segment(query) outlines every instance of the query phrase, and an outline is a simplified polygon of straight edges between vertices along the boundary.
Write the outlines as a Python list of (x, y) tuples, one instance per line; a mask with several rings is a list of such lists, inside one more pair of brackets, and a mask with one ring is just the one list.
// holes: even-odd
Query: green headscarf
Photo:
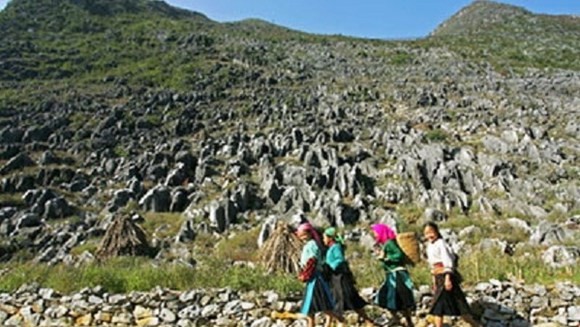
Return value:
[(330, 227), (326, 229), (325, 228), (324, 234), (329, 237), (333, 239), (337, 242), (341, 244), (344, 244), (344, 240), (342, 236), (338, 234), (338, 233), (335, 227)]

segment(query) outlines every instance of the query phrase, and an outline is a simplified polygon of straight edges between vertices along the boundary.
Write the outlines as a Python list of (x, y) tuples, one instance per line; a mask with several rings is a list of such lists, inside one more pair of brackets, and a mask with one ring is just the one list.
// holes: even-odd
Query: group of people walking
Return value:
[[(374, 322), (365, 312), (364, 307), (368, 304), (358, 293), (353, 275), (345, 258), (345, 250), (343, 240), (335, 228), (327, 228), (321, 237), (315, 228), (309, 223), (302, 223), (297, 230), (297, 235), (304, 243), (300, 261), (301, 270), (298, 278), (306, 284), (300, 314), (307, 319), (309, 327), (315, 327), (314, 315), (322, 311), (326, 317), (325, 326), (330, 327), (335, 320), (341, 326), (345, 326), (344, 311), (354, 310), (364, 321), (366, 326), (375, 326)], [(406, 321), (406, 326), (414, 326), (411, 314), (416, 307), (413, 291), (414, 287), (405, 264), (405, 255), (396, 241), (396, 234), (388, 225), (376, 224), (370, 226), (376, 242), (374, 254), (385, 272), (385, 279), (375, 296), (374, 303), (380, 307), (389, 310), (394, 318), (393, 322), (398, 321), (398, 313), (402, 314)], [(428, 222), (424, 227), (423, 232), (427, 242), (427, 256), (433, 279), (433, 290), (434, 298), (430, 312), (435, 318), (435, 327), (442, 327), (444, 315), (461, 316), (473, 326), (480, 326), (471, 316), (468, 304), (460, 286), (461, 278), (455, 266), (453, 253), (443, 239), (436, 224)]]

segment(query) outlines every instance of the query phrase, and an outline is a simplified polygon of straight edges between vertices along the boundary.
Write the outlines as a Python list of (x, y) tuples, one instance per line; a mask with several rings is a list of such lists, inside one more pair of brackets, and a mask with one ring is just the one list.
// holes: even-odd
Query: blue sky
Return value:
[[(465, 6), (469, 4), (471, 0), (342, 0), (165, 0), (171, 5), (201, 12), (211, 19), (222, 22), (227, 21), (235, 21), (247, 18), (259, 18), (283, 26), (311, 33), (328, 34), (338, 34), (370, 38), (408, 38), (425, 36), (439, 24)], [(580, 0), (501, 0), (500, 2), (521, 6), (535, 13), (580, 15)], [(9, 0), (0, 0), (0, 8), (4, 7)]]

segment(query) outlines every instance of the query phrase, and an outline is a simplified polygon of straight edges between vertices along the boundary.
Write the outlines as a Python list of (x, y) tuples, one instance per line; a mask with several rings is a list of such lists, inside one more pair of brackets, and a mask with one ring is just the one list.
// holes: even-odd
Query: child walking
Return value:
[(471, 317), (470, 309), (463, 292), (460, 286), (461, 278), (457, 270), (454, 255), (440, 233), (439, 228), (436, 223), (430, 222), (424, 225), (423, 232), (427, 242), (427, 254), (432, 276), (434, 298), (432, 306), (429, 313), (435, 317), (435, 327), (443, 327), (443, 316), (460, 316), (467, 322), (473, 326), (481, 326)]

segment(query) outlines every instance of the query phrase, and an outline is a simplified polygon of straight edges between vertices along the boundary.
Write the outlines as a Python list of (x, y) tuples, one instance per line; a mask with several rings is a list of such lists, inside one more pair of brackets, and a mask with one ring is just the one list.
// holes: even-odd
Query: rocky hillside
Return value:
[[(224, 24), (213, 22), (201, 14), (174, 8), (160, 1), (12, 0), (0, 14), (0, 180), (0, 259), (5, 262), (26, 261), (73, 264), (95, 260), (96, 246), (115, 217), (131, 215), (143, 223), (157, 261), (194, 262), (190, 249), (202, 235), (229, 235), (260, 227), (259, 243), (264, 241), (276, 220), (294, 221), (296, 217), (309, 217), (316, 225), (345, 227), (349, 238), (367, 245), (370, 238), (365, 225), (380, 221), (415, 231), (428, 218), (454, 228), (445, 232), (464, 259), (477, 252), (495, 249), (500, 255), (538, 259), (541, 264), (561, 270), (578, 285), (580, 202), (580, 96), (580, 19), (537, 15), (526, 10), (478, 0), (445, 22), (426, 39), (402, 42), (311, 35), (256, 20)], [(561, 321), (577, 322), (577, 294), (560, 309), (553, 306), (546, 309)], [(534, 302), (533, 311), (543, 309), (543, 303)]]
[[(4, 32), (0, 52), (0, 256), (4, 262), (24, 257), (40, 262), (69, 263), (90, 259), (94, 252), (77, 254), (84, 244), (101, 238), (114, 216), (136, 211), (149, 222), (152, 244), (159, 245), (159, 260), (174, 247), (194, 242), (196, 235), (211, 232), (222, 234), (262, 226), (262, 241), (274, 220), (304, 215), (319, 225), (336, 225), (354, 230), (371, 222), (382, 221), (413, 230), (428, 218), (458, 226), (450, 236), (459, 250), (497, 248), (507, 255), (524, 255), (535, 248), (552, 267), (576, 266), (579, 254), (578, 231), (580, 220), (579, 148), (580, 122), (580, 19), (535, 15), (526, 10), (479, 0), (458, 13), (423, 40), (399, 42), (310, 35), (255, 20), (224, 24), (213, 22), (201, 14), (177, 9), (158, 1), (12, 0), (0, 14), (0, 28)], [(158, 213), (174, 213), (168, 225), (177, 226), (173, 233), (159, 233)]]
[[(283, 217), (300, 211), (320, 224), (355, 225), (359, 222), (385, 220), (411, 227), (424, 217), (443, 221), (458, 216), (496, 226), (509, 223), (529, 234), (526, 242), (558, 244), (572, 239), (578, 222), (578, 114), (580, 80), (573, 64), (568, 70), (527, 67), (521, 73), (497, 71), (490, 62), (472, 60), (444, 46), (435, 46), (432, 38), (414, 42), (388, 42), (310, 35), (252, 20), (231, 24), (216, 24), (202, 15), (175, 9), (161, 2), (136, 0), (113, 6), (105, 1), (59, 1), (56, 7), (44, 1), (13, 0), (1, 14), (0, 21), (7, 35), (0, 52), (2, 77), (0, 135), (2, 225), (5, 261), (23, 248), (31, 248), (39, 261), (59, 261), (84, 240), (101, 234), (112, 213), (128, 208), (145, 212), (177, 212), (188, 228), (207, 225), (219, 232), (263, 223), (267, 216)], [(440, 27), (433, 38), (450, 33), (469, 15), (490, 15), (490, 22), (502, 22), (507, 14), (542, 19), (523, 10), (487, 2), (475, 2)], [(565, 18), (571, 29), (555, 23), (542, 32), (558, 40), (560, 28), (571, 36), (553, 47), (568, 47), (577, 53), (578, 20)], [(578, 248), (561, 249), (575, 259)], [(507, 234), (500, 244), (514, 243)], [(55, 219), (65, 226), (54, 230)], [(74, 217), (74, 225), (61, 220)]]

